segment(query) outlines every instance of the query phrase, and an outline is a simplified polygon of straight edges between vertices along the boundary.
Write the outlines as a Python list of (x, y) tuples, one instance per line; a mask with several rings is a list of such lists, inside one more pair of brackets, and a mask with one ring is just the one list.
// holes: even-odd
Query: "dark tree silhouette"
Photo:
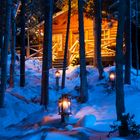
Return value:
[[(3, 7), (2, 9), (3, 5), (1, 4), (3, 4), (1, 0), (0, 2), (0, 62), (1, 60), (1, 51), (3, 44), (3, 14), (4, 16), (3, 11)], [(1, 62), (0, 65), (1, 67)]]
[(45, 106), (46, 107), (47, 107), (49, 100), (49, 70), (51, 66), (51, 62), (49, 61), (53, 60), (49, 58), (52, 57), (52, 23), (53, 7), (53, 0), (44, 0), (45, 5), (44, 5), (45, 7), (43, 8), (44, 14), (44, 22), (45, 20), (44, 27), (44, 39), (43, 52), (42, 73), (42, 77), (41, 94), (41, 102), (40, 104)]
[(85, 53), (85, 49), (84, 34), (84, 27), (83, 12), (83, 0), (78, 0), (78, 12), (79, 28), (79, 40), (80, 46), (79, 50), (80, 58), (80, 101), (82, 102), (86, 102), (88, 98), (87, 81), (86, 66), (86, 62)]
[(94, 8), (95, 7), (94, 11), (95, 15), (94, 33), (94, 40), (95, 44), (94, 47), (95, 45), (94, 49), (95, 59), (94, 57), (95, 65), (96, 66), (97, 66), (99, 74), (99, 79), (103, 79), (103, 68), (102, 64), (101, 51), (101, 28), (102, 20), (102, 16), (101, 12), (102, 12), (101, 8), (102, 0), (95, 0), (94, 4), (95, 4)]
[(125, 20), (126, 4), (126, 0), (120, 0), (118, 10), (119, 11), (118, 18), (118, 27), (117, 31), (116, 46), (116, 105), (117, 119), (120, 120), (121, 120), (122, 115), (125, 111), (124, 98), (124, 93), (123, 76), (123, 62), (122, 60), (124, 59), (123, 50), (123, 38), (124, 28)]
[(62, 80), (62, 88), (61, 86), (62, 90), (65, 86), (65, 77), (66, 73), (67, 59), (68, 48), (68, 44), (69, 34), (70, 24), (71, 10), (71, 0), (68, 0), (68, 4), (69, 8), (68, 13), (68, 20), (67, 25), (66, 38), (65, 44), (64, 57), (63, 67)]
[(136, 40), (134, 41), (136, 41), (135, 45), (136, 43), (135, 48), (136, 46), (136, 63), (137, 75), (138, 77), (139, 71), (139, 52), (138, 39), (138, 23), (139, 25), (138, 21), (139, 23), (138, 14), (138, 0), (135, 0), (135, 9), (136, 15), (135, 13), (136, 17), (135, 15), (136, 19), (135, 18), (136, 22), (135, 25), (136, 23), (136, 29), (135, 27), (136, 31), (135, 32)]
[(15, 55), (16, 51), (15, 53), (16, 41), (16, 25), (15, 12), (14, 8), (16, 7), (13, 7), (12, 12), (12, 27), (11, 25), (12, 29), (12, 32), (11, 43), (10, 47), (11, 45), (11, 57), (10, 72), (10, 84), (9, 82), (10, 86), (10, 87), (14, 87), (14, 79), (15, 65)]
[(0, 106), (1, 108), (4, 104), (4, 96), (6, 87), (7, 77), (7, 61), (8, 53), (8, 49), (10, 38), (10, 32), (11, 16), (11, 10), (12, 0), (6, 0), (6, 22), (5, 26), (4, 39), (5, 37), (4, 41), (4, 45), (1, 51), (2, 51), (1, 66), (1, 77), (2, 81), (1, 79), (0, 94)]
[(20, 41), (21, 45), (20, 43), (21, 50), (20, 57), (20, 86), (23, 87), (25, 86), (25, 0), (21, 0), (21, 13), (20, 17), (21, 19), (20, 23), (21, 29), (21, 43)]
[(126, 16), (125, 29), (125, 43), (126, 47), (125, 62), (125, 83), (127, 84), (131, 84), (131, 74), (132, 58), (132, 44), (131, 39), (132, 41), (131, 37), (132, 33), (131, 35), (131, 0), (129, 0), (127, 6)]

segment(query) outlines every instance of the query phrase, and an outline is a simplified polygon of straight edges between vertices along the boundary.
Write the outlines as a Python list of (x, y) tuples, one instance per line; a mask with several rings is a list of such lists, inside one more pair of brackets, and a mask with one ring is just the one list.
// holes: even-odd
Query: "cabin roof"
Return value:
[[(43, 0), (39, 1), (41, 0), (26, 0), (27, 4), (26, 5), (26, 28), (30, 28), (31, 29), (36, 26), (38, 26), (42, 24), (43, 24), (44, 17), (42, 13), (41, 6), (41, 1)], [(118, 12), (116, 11), (118, 11), (117, 7), (118, 7), (119, 0), (103, 0), (103, 10), (109, 10), (110, 13), (114, 15), (113, 16), (117, 18)], [(67, 10), (62, 11), (56, 7), (56, 6), (54, 3), (54, 14), (53, 18), (54, 18), (67, 11)], [(17, 14), (16, 12), (17, 18), (16, 18), (17, 20), (17, 27), (20, 27), (20, 6), (19, 7), (17, 10)], [(135, 4), (134, 0), (132, 0), (133, 4), (133, 8), (132, 13), (133, 13), (133, 17), (135, 16), (135, 12), (134, 8), (135, 10), (134, 4)], [(63, 0), (55, 0), (55, 3), (60, 3), (58, 4), (62, 5), (63, 4)], [(19, 4), (20, 5), (20, 1), (18, 0), (14, 0), (15, 5), (16, 4)], [(138, 1), (139, 5), (140, 7), (140, 1)], [(140, 13), (140, 11), (138, 12)], [(140, 16), (140, 14), (138, 15)]]

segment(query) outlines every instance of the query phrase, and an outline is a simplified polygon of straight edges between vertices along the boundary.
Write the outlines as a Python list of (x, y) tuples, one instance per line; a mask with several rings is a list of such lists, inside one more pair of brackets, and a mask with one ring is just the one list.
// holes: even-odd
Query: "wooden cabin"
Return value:
[[(63, 11), (56, 14), (53, 18), (53, 34), (52, 38), (53, 42), (53, 63), (54, 67), (62, 67), (64, 50), (66, 36), (67, 18), (67, 11)], [(102, 36), (101, 34), (102, 39), (101, 44), (102, 42), (102, 56), (103, 64), (113, 63), (115, 54), (116, 39), (117, 25), (117, 21), (112, 19), (112, 20), (103, 19), (102, 22)], [(78, 15), (76, 12), (75, 14), (71, 15), (71, 20), (70, 29), (68, 51), (68, 65), (74, 63), (72, 64), (76, 64), (78, 63), (79, 55), (79, 41), (78, 22)], [(84, 22), (85, 40), (86, 56), (87, 64), (94, 64), (94, 35), (93, 31), (94, 27), (94, 20), (90, 19), (85, 16), (84, 17)], [(39, 51), (37, 52), (41, 53), (42, 49), (43, 39), (43, 28), (44, 23), (40, 23), (34, 31), (36, 32), (38, 39), (38, 47)], [(33, 47), (30, 43), (30, 49)]]

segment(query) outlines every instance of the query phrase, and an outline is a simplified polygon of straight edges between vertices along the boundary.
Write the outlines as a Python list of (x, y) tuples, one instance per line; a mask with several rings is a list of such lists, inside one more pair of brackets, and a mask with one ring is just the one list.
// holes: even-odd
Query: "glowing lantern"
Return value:
[(116, 74), (113, 72), (111, 72), (109, 76), (110, 81), (115, 81), (116, 77)]
[(116, 73), (113, 71), (112, 70), (109, 74), (109, 83), (111, 84), (111, 88), (114, 89), (115, 85), (116, 77)]
[(59, 89), (59, 83), (60, 73), (58, 69), (55, 73), (56, 83), (56, 91), (60, 90)]
[(63, 94), (61, 98), (60, 98), (58, 103), (59, 109), (58, 107), (59, 115), (61, 115), (61, 122), (65, 122), (65, 118), (69, 116), (71, 113), (71, 99), (69, 95), (67, 94)]
[(55, 73), (55, 77), (57, 78), (60, 78), (60, 73), (58, 69)]

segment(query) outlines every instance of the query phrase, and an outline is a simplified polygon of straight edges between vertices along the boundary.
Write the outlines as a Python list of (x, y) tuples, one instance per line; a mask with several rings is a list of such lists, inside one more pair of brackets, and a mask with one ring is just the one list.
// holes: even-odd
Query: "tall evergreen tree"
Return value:
[(21, 0), (21, 12), (20, 19), (21, 17), (20, 21), (21, 31), (21, 36), (20, 34), (21, 38), (21, 43), (20, 41), (21, 45), (20, 43), (21, 50), (20, 55), (20, 86), (23, 87), (25, 86), (25, 0)]
[(95, 16), (94, 20), (95, 18), (94, 31), (94, 43), (95, 41), (94, 49), (95, 59), (94, 57), (95, 62), (95, 66), (97, 66), (99, 74), (99, 79), (103, 79), (103, 68), (102, 64), (101, 51), (101, 33), (102, 17), (102, 11), (101, 7), (102, 3), (102, 0), (95, 0), (94, 4), (95, 4), (94, 8), (95, 6), (94, 12)]
[(15, 12), (14, 8), (15, 8), (13, 5), (12, 14), (12, 27), (11, 25), (12, 29), (12, 32), (11, 43), (10, 47), (11, 45), (11, 57), (10, 72), (10, 87), (13, 87), (14, 85), (14, 79), (15, 65), (15, 54), (16, 40), (16, 27)]
[(85, 48), (84, 35), (84, 27), (83, 12), (83, 7), (84, 3), (83, 0), (78, 0), (78, 15), (79, 31), (79, 40), (80, 46), (79, 50), (80, 58), (80, 101), (82, 102), (86, 102), (88, 98), (88, 94), (87, 81), (86, 66)]
[(1, 63), (2, 51), (1, 51), (4, 44), (4, 23), (5, 19), (4, 16), (5, 18), (5, 13), (6, 13), (4, 9), (5, 9), (5, 5), (6, 1), (4, 1), (0, 0), (0, 66), (1, 68)]
[(131, 0), (129, 0), (127, 6), (126, 16), (125, 29), (125, 43), (126, 47), (125, 62), (125, 83), (127, 84), (131, 84), (131, 74), (132, 58), (132, 44), (131, 39), (132, 41), (131, 36), (132, 36), (131, 31)]
[(68, 12), (68, 18), (67, 25), (66, 38), (65, 44), (64, 57), (63, 68), (62, 81), (62, 90), (65, 86), (65, 77), (66, 73), (67, 59), (68, 48), (68, 44), (69, 34), (70, 24), (71, 10), (71, 0), (68, 0), (69, 9)]
[(3, 13), (2, 8), (2, 0), (0, 0), (0, 48), (1, 50), (2, 42), (2, 29), (3, 25), (2, 24), (3, 19), (2, 18)]
[(42, 71), (42, 77), (41, 94), (41, 102), (40, 104), (45, 106), (46, 107), (47, 107), (49, 100), (49, 70), (51, 66), (51, 62), (49, 61), (53, 60), (49, 58), (52, 57), (52, 23), (53, 7), (53, 0), (45, 0), (43, 1), (45, 5), (44, 5), (45, 7), (43, 8), (44, 14), (44, 22), (45, 20), (44, 27), (44, 39), (43, 50), (43, 54)]
[(120, 0), (118, 10), (119, 11), (118, 18), (118, 27), (117, 31), (116, 46), (116, 105), (117, 119), (120, 120), (121, 120), (122, 115), (125, 111), (124, 98), (124, 92), (123, 75), (123, 61), (122, 61), (124, 57), (123, 52), (123, 38), (124, 28), (125, 20), (126, 4), (126, 0)]
[(0, 94), (0, 106), (1, 108), (4, 104), (4, 96), (6, 88), (7, 76), (7, 61), (8, 53), (8, 49), (10, 38), (10, 29), (11, 25), (10, 27), (11, 21), (11, 10), (12, 0), (7, 0), (5, 1), (6, 3), (6, 22), (5, 26), (4, 39), (5, 37), (4, 42), (4, 46), (1, 51), (2, 51), (1, 70), (1, 79)]
[(138, 16), (138, 0), (135, 0), (135, 7), (136, 15), (135, 13), (136, 20), (135, 18), (136, 22), (136, 27), (135, 34), (136, 38), (135, 40), (136, 54), (136, 64), (137, 74), (138, 77), (139, 73), (139, 52), (138, 39), (138, 19), (139, 21)]

